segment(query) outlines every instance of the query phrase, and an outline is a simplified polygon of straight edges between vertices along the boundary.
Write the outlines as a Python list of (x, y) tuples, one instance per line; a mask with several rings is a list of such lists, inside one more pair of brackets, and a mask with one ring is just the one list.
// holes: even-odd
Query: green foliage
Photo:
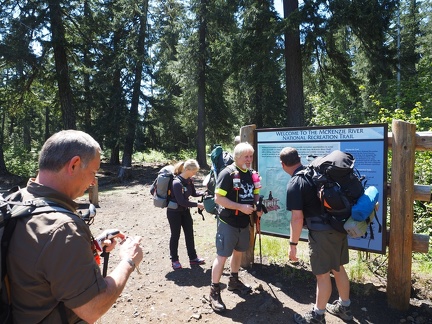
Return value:
[[(284, 263), (287, 261), (288, 249), (288, 240), (286, 239), (279, 238), (265, 235), (261, 235), (261, 251), (262, 255), (268, 256), (268, 263)], [(259, 251), (259, 237), (257, 234), (255, 245), (255, 255), (258, 255)]]
[(185, 160), (193, 158), (193, 160), (196, 156), (196, 152), (192, 150), (181, 150), (175, 153), (169, 153), (158, 150), (150, 150), (146, 151), (140, 152), (135, 152), (133, 156), (133, 162), (160, 163), (175, 163), (175, 161)]
[(154, 150), (151, 150), (147, 152), (135, 152), (133, 156), (133, 161), (136, 162), (144, 162), (153, 163), (157, 162), (164, 163), (168, 163), (170, 160), (163, 152)]
[[(389, 131), (391, 131), (392, 120), (394, 119), (403, 120), (415, 124), (417, 131), (430, 131), (432, 128), (432, 119), (421, 102), (416, 102), (415, 107), (408, 112), (401, 109), (396, 109), (392, 111), (388, 109), (381, 107), (378, 115), (377, 122), (389, 124)], [(432, 203), (428, 202), (416, 201), (414, 203), (414, 232), (432, 235), (432, 219), (431, 215), (432, 207)], [(414, 182), (417, 184), (428, 184), (432, 183), (432, 166), (431, 162), (432, 158), (432, 152), (428, 151), (418, 151), (415, 153)], [(381, 106), (381, 102), (372, 97), (371, 99), (376, 106)], [(389, 157), (389, 166), (391, 165), (391, 160)], [(389, 152), (389, 156), (391, 156), (391, 152)], [(391, 171), (389, 167), (389, 175)]]
[(346, 266), (346, 270), (349, 276), (350, 280), (361, 282), (369, 275), (371, 275), (371, 273), (368, 268), (368, 263), (367, 261), (363, 259), (364, 252), (358, 251), (350, 251), (350, 263)]
[[(289, 240), (285, 238), (276, 237), (267, 235), (261, 235), (261, 247), (262, 255), (267, 257), (269, 263), (275, 263), (282, 264), (288, 262), (289, 244)], [(304, 260), (308, 260), (308, 246), (306, 242), (300, 242), (297, 249), (297, 257)], [(259, 237), (257, 234), (255, 244), (255, 255), (258, 255), (259, 251)]]
[[(389, 125), (389, 130), (391, 130), (392, 119), (402, 120), (416, 125), (416, 131), (428, 131), (432, 129), (432, 119), (429, 113), (425, 108), (421, 102), (416, 102), (415, 107), (407, 112), (405, 110), (401, 109), (390, 110), (386, 108), (382, 107), (380, 108), (377, 122), (386, 123)], [(372, 96), (371, 95), (371, 99), (377, 107), (381, 106), (381, 102)]]
[(432, 252), (430, 248), (428, 254), (422, 253), (413, 253), (413, 261), (414, 259), (413, 266), (413, 273), (422, 273), (431, 274), (432, 272)]
[(5, 159), (5, 163), (8, 171), (13, 174), (25, 178), (35, 177), (37, 172), (38, 166), (38, 153), (34, 151), (27, 151), (22, 145), (18, 144), (13, 144), (7, 148), (4, 152)]

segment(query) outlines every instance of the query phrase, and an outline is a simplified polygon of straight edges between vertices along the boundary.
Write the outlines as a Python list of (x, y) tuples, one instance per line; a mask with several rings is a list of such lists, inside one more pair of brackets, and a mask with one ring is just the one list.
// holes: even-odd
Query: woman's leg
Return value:
[(197, 258), (197, 254), (195, 248), (194, 237), (193, 224), (193, 220), (190, 213), (190, 210), (188, 210), (182, 214), (182, 225), (185, 237), (185, 241), (188, 255), (190, 260)]
[(170, 257), (172, 262), (177, 261), (179, 261), (178, 250), (179, 240), (181, 231), (182, 221), (182, 217), (180, 213), (174, 212), (168, 210), (167, 213), (167, 217), (169, 222), (171, 233), (169, 248), (170, 250)]

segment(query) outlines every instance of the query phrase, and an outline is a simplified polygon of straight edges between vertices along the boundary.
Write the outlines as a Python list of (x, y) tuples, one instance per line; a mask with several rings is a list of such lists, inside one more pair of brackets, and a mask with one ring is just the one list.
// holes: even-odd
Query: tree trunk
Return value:
[(206, 7), (207, 5), (206, 0), (201, 0), (201, 7), (199, 21), (199, 47), (198, 78), (198, 105), (197, 128), (197, 161), (201, 167), (207, 167), (206, 145), (205, 138), (205, 105), (206, 67), (206, 43), (205, 45), (206, 37)]
[(31, 130), (30, 128), (32, 117), (29, 113), (27, 113), (24, 119), (23, 128), (23, 147), (25, 148), (26, 152), (30, 152), (31, 150), (31, 140), (32, 142), (31, 134)]
[[(303, 126), (305, 122), (304, 117), (304, 98), (303, 89), (302, 66), (299, 28), (297, 27), (293, 29), (285, 31), (285, 63), (287, 102), (286, 126)], [(294, 11), (298, 10), (298, 0), (283, 0), (284, 14), (284, 18), (287, 19)]]
[[(123, 103), (123, 92), (121, 78), (121, 69), (116, 62), (113, 74), (113, 81), (111, 95), (109, 105), (107, 123), (108, 127), (105, 129), (107, 140), (107, 144), (111, 151), (110, 163), (116, 165), (120, 165), (120, 160), (119, 156), (120, 150), (120, 145), (119, 145), (121, 133), (119, 130), (122, 128), (123, 122), (123, 115), (122, 111), (124, 106)], [(119, 29), (114, 32), (113, 43), (114, 52), (113, 53), (114, 60), (119, 56), (119, 41), (123, 34), (122, 30)]]
[(125, 140), (124, 151), (122, 163), (122, 167), (131, 167), (132, 161), (133, 148), (134, 144), (136, 127), (138, 122), (138, 110), (141, 92), (141, 81), (142, 79), (145, 50), (144, 51), (146, 33), (148, 0), (144, 4), (144, 9), (139, 17), (140, 24), (137, 45), (137, 61), (136, 63), (132, 97), (129, 114), (127, 121), (127, 132)]
[[(85, 100), (83, 110), (84, 108), (84, 129), (87, 133), (91, 133), (91, 117), (92, 99), (90, 87), (90, 75), (87, 71), (83, 76), (84, 78), (83, 84), (84, 90), (84, 94)], [(85, 67), (90, 70), (92, 68), (91, 64), (90, 53), (90, 45), (87, 41), (84, 45), (83, 56), (83, 62)], [(90, 7), (89, 9), (89, 4), (87, 0), (84, 3), (84, 18), (88, 21), (92, 21), (92, 15)]]
[(3, 140), (0, 146), (0, 175), (8, 175), (9, 173), (6, 166), (4, 158), (3, 144)]
[(50, 109), (48, 105), (45, 108), (45, 122), (44, 137), (44, 141), (46, 141), (50, 136)]
[(120, 148), (118, 144), (117, 144), (112, 147), (111, 148), (110, 163), (110, 164), (114, 165), (118, 165), (120, 164), (119, 155)]
[(1, 130), (0, 137), (0, 175), (10, 174), (8, 172), (5, 164), (3, 147), (4, 143), (4, 135), (3, 137), (4, 131), (4, 127), (6, 115), (5, 116), (5, 111), (6, 110), (2, 109), (2, 113), (1, 115), (2, 119), (1, 123), (1, 127), (0, 132)]
[(54, 55), (56, 71), (56, 76), (58, 84), (58, 90), (63, 122), (63, 127), (66, 129), (76, 129), (76, 113), (73, 106), (73, 102), (72, 91), (70, 85), (66, 45), (65, 32), (62, 19), (63, 14), (61, 9), (59, 0), (53, 0), (48, 2), (49, 6), (52, 38), (52, 43), (54, 51)]

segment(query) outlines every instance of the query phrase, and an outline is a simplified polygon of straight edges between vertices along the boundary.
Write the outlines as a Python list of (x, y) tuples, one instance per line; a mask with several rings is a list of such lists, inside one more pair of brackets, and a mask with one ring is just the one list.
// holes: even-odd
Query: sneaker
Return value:
[(190, 265), (200, 265), (205, 264), (205, 259), (199, 257), (195, 257), (197, 258), (190, 260)]
[(302, 324), (310, 323), (319, 324), (324, 324), (326, 323), (324, 314), (322, 315), (317, 314), (313, 309), (312, 311), (308, 312), (304, 315), (302, 316), (299, 314), (294, 314), (294, 319), (295, 323)]
[(220, 292), (220, 287), (216, 287), (212, 286), (211, 287), (209, 298), (212, 309), (216, 312), (221, 312), (225, 311), (226, 307), (222, 300)]
[(228, 290), (231, 291), (238, 291), (243, 294), (246, 294), (251, 292), (252, 290), (251, 286), (243, 284), (240, 280), (240, 279), (233, 277), (229, 277)]
[(182, 269), (182, 267), (179, 261), (174, 261), (173, 263), (172, 261), (172, 266), (174, 270)]
[(331, 314), (337, 316), (342, 319), (346, 321), (351, 321), (353, 318), (353, 316), (349, 306), (343, 306), (340, 302), (340, 300), (336, 300), (331, 304), (327, 303), (326, 308), (327, 311)]

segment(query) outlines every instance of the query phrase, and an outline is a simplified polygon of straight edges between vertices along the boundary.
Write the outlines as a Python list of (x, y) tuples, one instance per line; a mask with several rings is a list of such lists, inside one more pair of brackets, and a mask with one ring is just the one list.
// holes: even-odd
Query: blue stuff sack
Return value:
[(379, 198), (379, 193), (376, 187), (370, 186), (365, 189), (364, 193), (357, 201), (357, 203), (352, 206), (351, 217), (356, 221), (364, 221), (372, 213)]

